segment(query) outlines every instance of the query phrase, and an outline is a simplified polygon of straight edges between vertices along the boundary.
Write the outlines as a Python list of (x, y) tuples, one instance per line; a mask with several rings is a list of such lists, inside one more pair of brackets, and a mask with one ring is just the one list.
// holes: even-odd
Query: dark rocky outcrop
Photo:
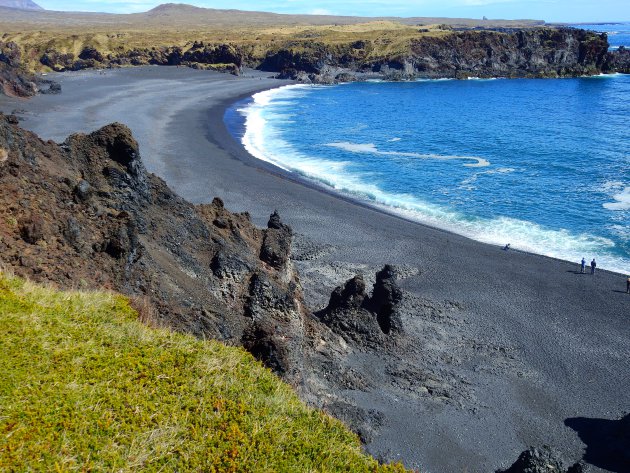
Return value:
[(402, 300), (402, 292), (397, 284), (395, 268), (387, 264), (383, 269), (376, 274), (376, 278), (371, 297), (366, 292), (366, 285), (362, 275), (358, 275), (349, 280), (342, 286), (337, 287), (333, 292), (327, 307), (317, 314), (321, 321), (349, 342), (371, 348), (387, 342), (393, 336), (403, 333), (403, 328), (400, 316), (398, 312), (399, 305)]
[(27, 97), (33, 96), (39, 93), (60, 93), (60, 85), (52, 81), (43, 79), (28, 72), (22, 61), (22, 55), (19, 46), (14, 42), (6, 42), (0, 41), (0, 93), (10, 96)]
[(310, 320), (304, 307), (298, 279), (288, 260), (292, 233), (275, 212), (267, 229), (257, 229), (247, 214), (230, 213), (219, 198), (207, 205), (194, 206), (174, 194), (163, 181), (146, 171), (141, 161), (138, 144), (126, 126), (115, 123), (89, 134), (73, 134), (62, 145), (41, 141), (34, 135), (19, 128), (11, 118), (0, 115), (0, 247), (0, 261), (19, 275), (65, 287), (110, 288), (150, 302), (158, 318), (156, 323), (207, 338), (213, 338), (244, 346), (289, 381), (297, 380), (302, 356), (303, 338)]
[(533, 447), (523, 452), (512, 466), (505, 470), (497, 470), (497, 473), (579, 473), (588, 471), (583, 463), (577, 463), (565, 469), (563, 462), (559, 457), (559, 454), (546, 445), (541, 448)]
[(227, 44), (211, 45), (206, 45), (202, 42), (195, 42), (187, 48), (176, 46), (171, 46), (147, 48), (138, 48), (105, 55), (92, 46), (86, 46), (77, 57), (71, 53), (61, 53), (53, 49), (47, 50), (40, 58), (39, 63), (57, 72), (83, 70), (81, 69), (127, 66), (158, 65), (184, 65), (199, 69), (208, 69), (239, 74), (243, 63), (242, 53), (235, 46)]
[(411, 41), (407, 51), (394, 54), (382, 55), (374, 54), (376, 46), (368, 41), (355, 42), (351, 44), (333, 47), (319, 43), (299, 43), (290, 48), (269, 51), (258, 68), (278, 72), (283, 77), (308, 82), (348, 81), (372, 75), (377, 75), (390, 80), (406, 80), (420, 77), (433, 78), (502, 77), (565, 77), (597, 74), (603, 71), (621, 71), (615, 55), (608, 55), (607, 35), (573, 28), (537, 28), (505, 31), (453, 31), (443, 36), (425, 36)]
[(292, 235), (292, 231), (290, 227), (282, 223), (278, 214), (275, 210), (268, 221), (268, 228), (265, 233), (261, 249), (260, 258), (273, 267), (279, 270), (283, 269), (287, 264), (289, 260), (290, 254)]
[(622, 46), (617, 50), (609, 52), (606, 61), (604, 68), (604, 72), (609, 73), (617, 72), (618, 73), (630, 74), (630, 49)]
[(586, 450), (583, 460), (566, 468), (558, 453), (548, 446), (537, 448), (533, 447), (523, 452), (512, 466), (505, 470), (498, 470), (497, 473), (584, 473), (590, 471), (589, 464), (607, 471), (620, 473), (630, 471), (630, 413), (618, 420), (578, 418), (566, 419), (565, 424), (576, 431), (586, 446)]

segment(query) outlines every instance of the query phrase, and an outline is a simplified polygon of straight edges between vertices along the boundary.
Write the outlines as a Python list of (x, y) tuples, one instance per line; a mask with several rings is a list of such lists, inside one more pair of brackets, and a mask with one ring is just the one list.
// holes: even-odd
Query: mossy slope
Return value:
[(358, 439), (339, 422), (304, 405), (290, 389), (243, 350), (144, 325), (124, 297), (106, 293), (59, 292), (0, 274), (0, 471), (404, 471), (400, 465), (384, 466), (362, 453)]

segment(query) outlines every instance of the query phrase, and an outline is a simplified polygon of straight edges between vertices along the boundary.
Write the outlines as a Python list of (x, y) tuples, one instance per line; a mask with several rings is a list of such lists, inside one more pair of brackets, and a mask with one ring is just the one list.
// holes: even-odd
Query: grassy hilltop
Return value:
[(362, 453), (359, 440), (340, 423), (320, 412), (307, 408), (290, 388), (243, 350), (149, 326), (140, 322), (137, 313), (125, 298), (110, 293), (60, 292), (0, 274), (0, 370), (3, 374), (0, 384), (0, 471), (394, 471), (404, 471), (400, 465), (381, 465)]

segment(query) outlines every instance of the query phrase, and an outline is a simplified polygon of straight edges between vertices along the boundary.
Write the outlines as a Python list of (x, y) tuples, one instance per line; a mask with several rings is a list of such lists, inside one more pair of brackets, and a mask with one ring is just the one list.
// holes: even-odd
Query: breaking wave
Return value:
[[(432, 202), (410, 192), (398, 192), (389, 187), (372, 172), (357, 165), (369, 161), (371, 166), (378, 166), (378, 158), (383, 157), (382, 165), (391, 165), (391, 159), (403, 158), (402, 161), (451, 162), (457, 167), (479, 169), (454, 183), (454, 188), (444, 192), (450, 195), (454, 189), (474, 194), (478, 186), (512, 175), (519, 176), (522, 171), (520, 167), (493, 167), (490, 159), (472, 155), (446, 154), (400, 150), (399, 146), (414, 141), (401, 134), (389, 135), (373, 142), (341, 140), (317, 143), (318, 133), (314, 130), (300, 129), (301, 133), (308, 134), (313, 144), (297, 146), (294, 138), (288, 139), (285, 128), (297, 120), (297, 126), (303, 126), (295, 105), (309, 103), (311, 93), (327, 86), (293, 85), (255, 94), (249, 102), (237, 110), (245, 120), (241, 141), (246, 150), (254, 157), (329, 189), (368, 203), (385, 211), (416, 221), (451, 231), (482, 242), (499, 245), (510, 243), (513, 248), (570, 261), (579, 261), (583, 256), (589, 258), (597, 254), (599, 267), (625, 273), (630, 267), (630, 258), (619, 252), (617, 237), (624, 241), (623, 223), (611, 225), (610, 237), (591, 232), (552, 228), (545, 224), (512, 216), (481, 216), (455, 206)], [(605, 211), (623, 212), (630, 209), (630, 187), (615, 183), (606, 193), (611, 201), (603, 204)], [(366, 125), (359, 129), (342, 128), (352, 135), (373, 133)], [(325, 148), (337, 150), (334, 155), (326, 153)], [(335, 108), (336, 103), (332, 100), (326, 103)]]

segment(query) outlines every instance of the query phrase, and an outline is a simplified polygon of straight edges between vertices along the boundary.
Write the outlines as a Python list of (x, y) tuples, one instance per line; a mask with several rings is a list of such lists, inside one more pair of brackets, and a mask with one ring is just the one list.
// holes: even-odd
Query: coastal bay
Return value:
[[(571, 462), (580, 459), (584, 445), (564, 421), (573, 418), (619, 418), (628, 406), (630, 335), (627, 322), (630, 306), (622, 275), (601, 271), (594, 276), (575, 274), (577, 264), (490, 246), (393, 216), (319, 189), (248, 155), (226, 130), (223, 119), (226, 107), (255, 92), (288, 83), (248, 70), (240, 77), (187, 69), (150, 67), (103, 72), (95, 71), (55, 76), (65, 92), (58, 96), (40, 96), (29, 101), (1, 98), (0, 108), (6, 112), (21, 110), (22, 125), (46, 138), (62, 141), (69, 133), (92, 130), (115, 120), (128, 124), (137, 138), (146, 168), (162, 177), (180, 195), (198, 204), (219, 195), (230, 210), (250, 212), (254, 222), (261, 226), (275, 208), (298, 234), (294, 254), (309, 305), (315, 310), (324, 307), (331, 290), (359, 271), (368, 275), (388, 263), (402, 267), (401, 285), (410, 300), (451, 305), (454, 309), (430, 324), (422, 316), (403, 320), (427, 357), (453, 381), (452, 401), (418, 399), (387, 385), (367, 390), (350, 390), (345, 395), (361, 407), (381, 413), (381, 423), (366, 448), (375, 455), (432, 471), (488, 471), (507, 464), (529, 445), (552, 444)], [(356, 366), (371, 364), (374, 370), (385, 369), (375, 355), (356, 356)], [(326, 408), (326, 399), (308, 399), (314, 404)]]

